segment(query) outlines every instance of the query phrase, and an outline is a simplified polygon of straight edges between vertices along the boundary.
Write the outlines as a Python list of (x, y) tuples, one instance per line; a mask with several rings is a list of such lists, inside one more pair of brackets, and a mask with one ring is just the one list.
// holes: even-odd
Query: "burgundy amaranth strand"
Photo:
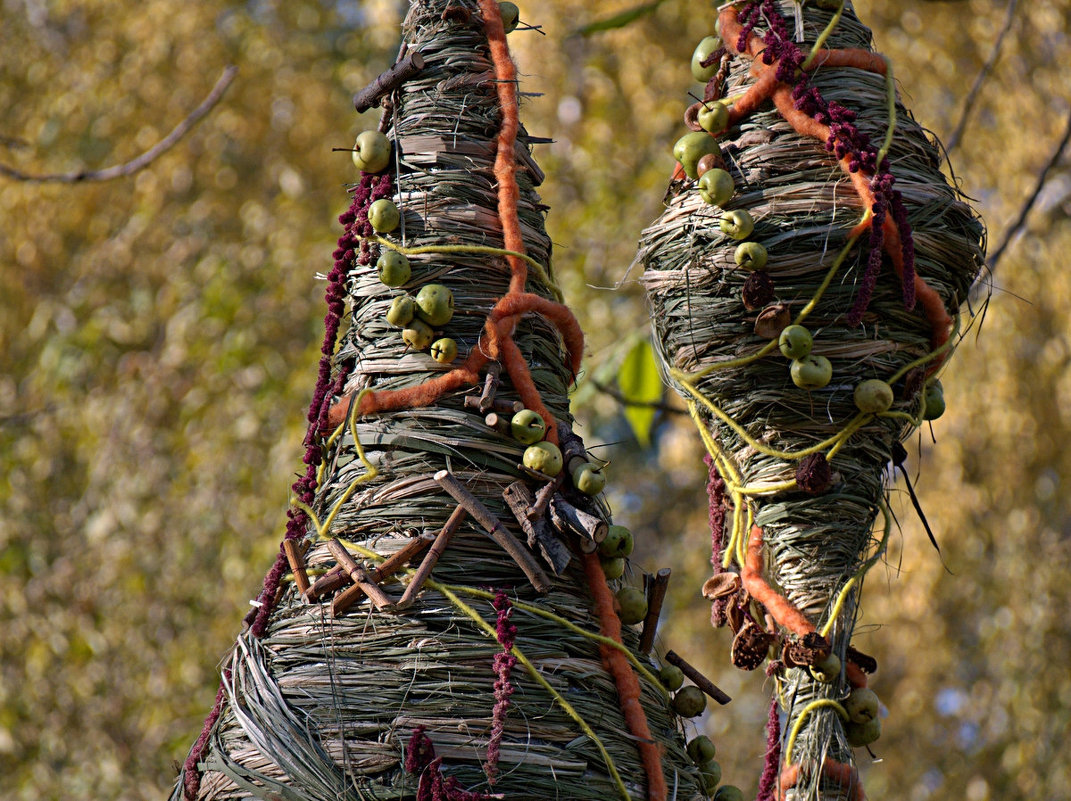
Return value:
[[(338, 218), (344, 229), (333, 254), (334, 265), (329, 275), (325, 295), (328, 308), (317, 383), (308, 414), (309, 426), (304, 442), (306, 450), (303, 461), (306, 466), (305, 474), (292, 485), (293, 494), (305, 504), (313, 503), (317, 471), (323, 456), (317, 436), (325, 425), (332, 395), (340, 393), (352, 365), (341, 365), (338, 377), (332, 380), (332, 359), (342, 318), (345, 312), (346, 277), (354, 263), (365, 265), (370, 263), (372, 254), (363, 238), (373, 233), (367, 217), (367, 208), (374, 200), (393, 195), (393, 182), (390, 174), (378, 175), (362, 174), (349, 209)], [(263, 637), (286, 564), (285, 553), (280, 545), (279, 554), (266, 576), (255, 606), (244, 619), (254, 637)], [(200, 735), (184, 763), (183, 774), (184, 795), (187, 801), (194, 801), (199, 791), (201, 775), (198, 765), (207, 746), (209, 733), (221, 714), (224, 688), (221, 683), (212, 709), (205, 721)], [(291, 508), (287, 510), (286, 540), (305, 536), (309, 521), (307, 515), (299, 509)], [(229, 672), (223, 674), (229, 681)]]
[(764, 768), (760, 779), (756, 801), (776, 801), (776, 790), (779, 767), (781, 759), (781, 734), (778, 702), (775, 696), (771, 701), (767, 725), (767, 745), (764, 762)]
[(505, 721), (514, 689), (510, 681), (511, 672), (518, 659), (511, 653), (516, 638), (517, 628), (511, 621), (513, 608), (505, 592), (500, 591), (495, 594), (493, 604), (497, 613), (496, 636), (503, 650), (495, 654), (493, 663), (496, 676), (494, 687), (494, 705), (492, 719), (492, 727), (487, 750), (487, 757), (484, 768), (490, 786), (495, 785), (501, 742), (504, 732)]
[(416, 799), (420, 801), (491, 801), (495, 796), (465, 791), (460, 788), (456, 776), (444, 777), (441, 772), (443, 757), (436, 757), (433, 745), (423, 726), (419, 726), (414, 729), (405, 751), (404, 770), (411, 775), (419, 775)]
[[(341, 386), (346, 376), (342, 373), (336, 382), (331, 377), (333, 356), (342, 317), (345, 311), (345, 281), (353, 263), (368, 264), (372, 254), (361, 239), (374, 233), (367, 217), (367, 208), (375, 200), (393, 195), (393, 183), (390, 174), (378, 175), (364, 174), (354, 193), (350, 209), (338, 218), (345, 228), (334, 254), (335, 263), (328, 277), (328, 285), (325, 294), (328, 307), (317, 383), (308, 414), (309, 425), (304, 442), (306, 451), (302, 461), (307, 465), (305, 474), (291, 486), (295, 496), (305, 504), (311, 504), (314, 498), (317, 470), (324, 456), (317, 438), (325, 425), (334, 389)], [(276, 591), (286, 568), (285, 553), (281, 547), (275, 562), (265, 579), (256, 607), (246, 621), (252, 619), (252, 635), (258, 638), (263, 636), (274, 602)], [(309, 519), (303, 510), (291, 508), (287, 513), (288, 518), (285, 539), (295, 539), (306, 535)]]
[(724, 505), (724, 482), (718, 473), (711, 455), (705, 455), (704, 461), (708, 469), (708, 481), (707, 485), (709, 524), (711, 532), (711, 563), (716, 572), (722, 572), (722, 559), (725, 542), (724, 525), (726, 513)]
[(855, 127), (856, 113), (835, 102), (827, 102), (810, 82), (810, 74), (799, 69), (806, 56), (792, 40), (787, 25), (774, 0), (761, 0), (748, 6), (738, 17), (743, 28), (736, 44), (737, 52), (746, 52), (753, 28), (764, 19), (769, 27), (763, 38), (765, 47), (760, 57), (767, 66), (778, 60), (777, 80), (793, 86), (792, 95), (795, 107), (829, 128), (830, 134), (824, 147), (838, 159), (848, 158), (848, 170), (853, 173), (862, 170), (872, 173), (871, 189), (875, 199), (871, 210), (873, 217), (868, 245), (870, 252), (855, 300), (846, 317), (848, 325), (859, 325), (871, 300), (881, 266), (884, 241), (883, 223), (889, 213), (898, 228), (903, 266), (901, 278), (903, 304), (910, 311), (915, 307), (915, 258), (913, 237), (901, 193), (893, 188), (894, 178), (890, 172), (887, 158), (878, 164), (878, 152), (867, 135)]

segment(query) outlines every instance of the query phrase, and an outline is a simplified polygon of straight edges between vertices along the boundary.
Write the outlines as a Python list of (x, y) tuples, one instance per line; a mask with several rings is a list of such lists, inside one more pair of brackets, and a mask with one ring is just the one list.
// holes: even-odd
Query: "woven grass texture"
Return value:
[(713, 603), (712, 621), (736, 631), (731, 660), (744, 670), (764, 666), (777, 682), (767, 761), (759, 798), (862, 798), (852, 749), (873, 742), (880, 731), (876, 700), (865, 686), (874, 661), (850, 646), (864, 572), (879, 557), (890, 523), (885, 502), (890, 461), (901, 459), (901, 441), (944, 409), (938, 376), (964, 329), (958, 313), (983, 265), (984, 229), (979, 219), (942, 173), (942, 151), (900, 102), (890, 64), (872, 49), (871, 34), (847, 4), (762, 1), (727, 6), (718, 15), (716, 36), (698, 49), (692, 68), (706, 84), (703, 100), (689, 109), (664, 212), (642, 235), (640, 254), (658, 352), (667, 379), (685, 399), (710, 454), (715, 573), (703, 590)]
[[(640, 652), (635, 615), (615, 614), (615, 592), (634, 581), (605, 577), (597, 549), (611, 519), (599, 491), (600, 468), (569, 428), (567, 391), (578, 368), (582, 338), (553, 281), (538, 184), (543, 180), (524, 127), (509, 130), (517, 91), (497, 3), (469, 0), (414, 2), (404, 22), (400, 62), (414, 67), (386, 97), (381, 131), (392, 146), (387, 167), (368, 162), (354, 193), (328, 288), (328, 337), (306, 445), (308, 472), (295, 486), (285, 548), (232, 652), (224, 659), (220, 699), (184, 769), (172, 798), (225, 799), (579, 799), (699, 798), (702, 777), (685, 750), (683, 727), (651, 656)], [(545, 462), (523, 467), (528, 444), (513, 434), (510, 421), (523, 406), (547, 452), (564, 454), (564, 469)], [(447, 288), (453, 313), (423, 305), (427, 286)], [(511, 486), (535, 512), (523, 522), (505, 497)], [(297, 584), (303, 571), (313, 586), (304, 594)], [(596, 483), (581, 492), (583, 472)]]

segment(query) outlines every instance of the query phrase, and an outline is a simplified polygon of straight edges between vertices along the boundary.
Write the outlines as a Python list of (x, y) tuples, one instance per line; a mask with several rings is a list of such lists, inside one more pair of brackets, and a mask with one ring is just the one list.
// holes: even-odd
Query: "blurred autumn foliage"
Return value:
[[(106, 183), (40, 184), (0, 178), (0, 798), (14, 799), (150, 799), (164, 794), (213, 700), (217, 661), (230, 643), (281, 538), (289, 483), (298, 467), (321, 330), (323, 284), (353, 168), (344, 149), (376, 115), (354, 116), (349, 97), (394, 60), (401, 2), (103, 0), (8, 3), (0, 27), (0, 161), (30, 173), (99, 168), (128, 160), (157, 142), (201, 101), (229, 62), (241, 71), (221, 103), (178, 146), (132, 177)], [(861, 755), (872, 798), (1071, 798), (1071, 625), (1071, 448), (1071, 274), (1071, 160), (1054, 168), (1035, 208), (993, 275), (993, 299), (945, 375), (949, 413), (920, 435), (908, 466), (949, 571), (931, 548), (904, 492), (893, 492), (901, 528), (885, 565), (869, 574), (859, 645), (880, 659), (873, 686), (889, 709), (875, 763)], [(639, 230), (657, 214), (690, 81), (690, 50), (712, 27), (712, 4), (666, 0), (626, 27), (579, 36), (575, 28), (633, 6), (629, 1), (545, 0), (522, 8), (522, 19), (543, 28), (510, 35), (528, 92), (525, 126), (556, 141), (539, 149), (558, 275), (589, 336), (587, 370), (574, 403), (588, 439), (607, 443), (615, 515), (639, 533), (638, 567), (675, 569), (664, 635), (736, 698), (704, 719), (729, 781), (753, 790), (765, 742), (761, 730), (770, 686), (727, 665), (727, 636), (710, 628), (699, 591), (708, 543), (700, 445), (686, 418), (658, 410), (650, 447), (639, 447), (612, 393), (616, 371), (646, 329), (645, 307), (628, 271)], [(1068, 111), (1071, 9), (1056, 0), (1021, 3), (953, 157), (957, 177), (1000, 241), (1059, 141)], [(893, 62), (905, 98), (922, 124), (947, 136), (1005, 21), (1004, 1), (860, 3), (855, 6)]]

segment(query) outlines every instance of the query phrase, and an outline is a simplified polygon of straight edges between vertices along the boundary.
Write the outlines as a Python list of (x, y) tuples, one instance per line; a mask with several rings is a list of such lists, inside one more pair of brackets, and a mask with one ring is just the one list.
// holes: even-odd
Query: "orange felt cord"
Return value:
[[(866, 797), (856, 768), (852, 765), (838, 762), (827, 757), (822, 766), (822, 772), (824, 776), (848, 791), (850, 801), (865, 801)], [(779, 779), (779, 799), (782, 801), (786, 798), (788, 790), (797, 785), (801, 771), (800, 763), (794, 763), (783, 770)]]
[(751, 597), (764, 606), (777, 623), (785, 627), (801, 638), (815, 631), (814, 625), (790, 602), (771, 587), (762, 576), (763, 566), (762, 548), (763, 544), (763, 530), (758, 526), (754, 526), (749, 537), (746, 560), (740, 571), (741, 581)]
[(857, 665), (850, 661), (845, 661), (844, 665), (845, 673), (845, 677), (851, 687), (856, 688), (867, 688), (868, 680), (866, 673)]
[[(601, 644), (599, 649), (605, 666), (614, 678), (621, 704), (622, 711), (630, 732), (636, 740), (648, 781), (647, 798), (651, 801), (663, 801), (668, 797), (659, 748), (653, 740), (640, 699), (640, 688), (638, 680), (627, 659), (621, 651)], [(593, 597), (602, 635), (621, 643), (621, 623), (613, 607), (614, 601), (597, 553), (583, 554), (583, 566), (588, 585)]]

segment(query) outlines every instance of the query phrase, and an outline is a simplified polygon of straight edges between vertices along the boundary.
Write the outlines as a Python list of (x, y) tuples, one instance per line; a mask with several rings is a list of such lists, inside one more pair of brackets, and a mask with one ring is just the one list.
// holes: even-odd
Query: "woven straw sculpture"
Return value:
[[(295, 801), (350, 799), (691, 799), (714, 787), (687, 755), (673, 697), (652, 673), (656, 663), (639, 649), (636, 611), (614, 601), (629, 595), (625, 579), (607, 579), (597, 551), (610, 519), (598, 492), (601, 473), (569, 426), (567, 390), (579, 365), (582, 337), (554, 282), (537, 185), (543, 180), (517, 117), (517, 86), (497, 2), (431, 0), (414, 3), (404, 23), (400, 63), (376, 82), (388, 98), (381, 130), (391, 147), (385, 167), (371, 151), (356, 154), (366, 170), (356, 186), (328, 286), (327, 339), (306, 442), (308, 472), (297, 483), (282, 553), (224, 667), (218, 701), (184, 767), (172, 799), (268, 798)], [(522, 407), (536, 413), (525, 418), (551, 456), (534, 466), (554, 474), (553, 453), (559, 449), (566, 465), (557, 478), (520, 466), (526, 446), (511, 431), (512, 416)], [(341, 320), (350, 324), (336, 345)]]
[(891, 71), (848, 3), (760, 1), (724, 6), (717, 18), (717, 37), (703, 41), (692, 64), (706, 94), (684, 114), (689, 130), (676, 145), (677, 166), (662, 215), (643, 233), (640, 252), (658, 352), (668, 381), (684, 397), (711, 457), (710, 497), (715, 573), (703, 589), (713, 605), (712, 623), (733, 627), (733, 663), (746, 670), (763, 666), (776, 680), (767, 759), (758, 798), (863, 798), (852, 749), (874, 742), (880, 732), (877, 698), (865, 687), (875, 662), (850, 645), (864, 572), (880, 558), (890, 526), (885, 478), (891, 461), (903, 462), (901, 441), (944, 409), (938, 377), (958, 338), (960, 308), (983, 265), (984, 228), (941, 172), (941, 151), (898, 100)]

